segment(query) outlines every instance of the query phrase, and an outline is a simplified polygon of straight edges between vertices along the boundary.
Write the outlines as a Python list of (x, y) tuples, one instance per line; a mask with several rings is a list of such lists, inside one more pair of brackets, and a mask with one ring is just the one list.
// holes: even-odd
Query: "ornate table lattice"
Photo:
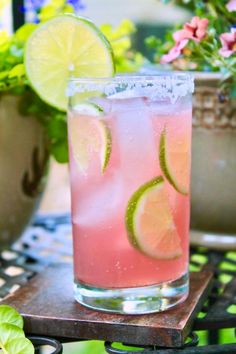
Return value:
[[(185, 344), (182, 348), (164, 348), (153, 346), (144, 346), (137, 352), (144, 354), (199, 354), (203, 353), (208, 354), (232, 354), (236, 353), (236, 348), (235, 339), (229, 344), (218, 344), (218, 333), (222, 328), (236, 329), (236, 323), (236, 252), (227, 252), (211, 251), (200, 247), (191, 249), (191, 269), (197, 271), (202, 270), (213, 271), (214, 275), (214, 286), (204, 306), (194, 322), (193, 330)], [(48, 265), (60, 262), (65, 262), (70, 263), (72, 259), (71, 234), (70, 219), (68, 215), (63, 215), (57, 216), (38, 216), (32, 225), (17, 243), (13, 246), (11, 250), (3, 251), (0, 257), (0, 298), (3, 299), (10, 293), (14, 292), (18, 287), (23, 287), (34, 274), (40, 272)], [(105, 342), (105, 348), (107, 353), (114, 354), (123, 354), (136, 353), (131, 343), (118, 347), (116, 343)], [(198, 346), (198, 335), (201, 335), (202, 331), (206, 331), (207, 339), (207, 345)], [(62, 353), (59, 342), (53, 339), (51, 343), (55, 351), (52, 353)], [(33, 343), (37, 346), (47, 339), (38, 337), (33, 339)], [(61, 342), (69, 342), (70, 338), (55, 338)], [(74, 342), (76, 338), (71, 338)]]

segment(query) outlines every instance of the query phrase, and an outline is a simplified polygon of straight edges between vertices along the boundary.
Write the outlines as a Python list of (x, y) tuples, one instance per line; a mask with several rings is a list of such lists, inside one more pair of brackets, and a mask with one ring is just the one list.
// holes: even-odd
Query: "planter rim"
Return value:
[(223, 77), (222, 74), (223, 73), (217, 72), (195, 72), (193, 73), (195, 80), (211, 80), (218, 81)]

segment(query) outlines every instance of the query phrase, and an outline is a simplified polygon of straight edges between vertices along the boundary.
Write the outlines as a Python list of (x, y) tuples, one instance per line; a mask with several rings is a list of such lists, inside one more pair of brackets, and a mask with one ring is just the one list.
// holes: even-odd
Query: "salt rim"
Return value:
[(158, 75), (140, 75), (116, 76), (112, 78), (71, 78), (66, 91), (66, 95), (70, 97), (77, 93), (94, 91), (98, 91), (110, 98), (122, 98), (147, 97), (153, 101), (160, 99), (169, 98), (172, 104), (180, 97), (183, 97), (194, 92), (194, 77), (191, 73), (171, 72), (169, 73), (161, 73)]

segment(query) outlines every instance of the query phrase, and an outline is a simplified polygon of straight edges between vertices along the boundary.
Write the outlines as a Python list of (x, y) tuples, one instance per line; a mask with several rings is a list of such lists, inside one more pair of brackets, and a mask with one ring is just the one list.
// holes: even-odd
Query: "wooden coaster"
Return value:
[(212, 273), (206, 272), (192, 273), (190, 279), (190, 293), (188, 299), (182, 304), (173, 309), (160, 313), (145, 315), (119, 315), (100, 312), (89, 309), (79, 304), (74, 300), (73, 295), (72, 277), (73, 271), (71, 265), (65, 264), (54, 264), (41, 273), (30, 280), (26, 285), (4, 299), (2, 303), (10, 305), (14, 307), (24, 316), (25, 322), (25, 329), (28, 334), (33, 334), (72, 339), (91, 339), (115, 341), (137, 345), (152, 345), (172, 347), (177, 347), (182, 346), (191, 329), (196, 314), (201, 308), (211, 288)]

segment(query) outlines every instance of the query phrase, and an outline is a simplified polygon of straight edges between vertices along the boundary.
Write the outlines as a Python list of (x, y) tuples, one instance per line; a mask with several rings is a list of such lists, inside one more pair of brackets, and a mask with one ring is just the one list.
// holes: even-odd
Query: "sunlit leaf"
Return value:
[(26, 24), (25, 24), (18, 29), (15, 34), (15, 38), (20, 41), (26, 41), (27, 39), (30, 35), (35, 29), (37, 26), (36, 24), (32, 23), (28, 23)]
[(46, 21), (56, 15), (57, 11), (56, 7), (51, 5), (51, 4), (44, 6), (40, 12), (39, 17), (40, 21), (44, 22), (45, 21)]
[(5, 348), (7, 352), (7, 354), (31, 354), (35, 353), (34, 347), (33, 345), (27, 338), (23, 337), (22, 338), (14, 339), (9, 341), (5, 346)]
[(0, 51), (4, 51), (5, 50), (9, 47), (10, 43), (10, 36), (8, 34), (5, 30), (0, 30)]
[(21, 77), (25, 75), (25, 68), (24, 64), (19, 64), (17, 65), (11, 69), (8, 76), (9, 76), (9, 78), (17, 77)]
[(5, 346), (9, 341), (14, 339), (18, 339), (22, 337), (25, 337), (24, 331), (20, 328), (19, 327), (12, 324), (6, 323), (1, 323), (0, 326), (0, 347)]
[(13, 308), (7, 305), (0, 305), (0, 324), (3, 323), (8, 323), (17, 326), (22, 329), (23, 327), (23, 319), (21, 315)]
[(0, 72), (0, 80), (2, 80), (8, 77), (9, 73), (9, 71), (7, 70)]

